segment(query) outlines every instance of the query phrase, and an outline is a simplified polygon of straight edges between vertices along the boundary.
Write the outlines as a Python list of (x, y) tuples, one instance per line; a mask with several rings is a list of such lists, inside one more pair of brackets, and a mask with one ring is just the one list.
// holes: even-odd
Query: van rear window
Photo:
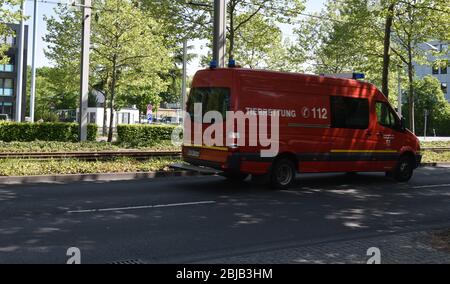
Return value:
[(230, 110), (230, 89), (226, 88), (193, 88), (190, 94), (187, 105), (187, 111), (190, 115), (192, 120), (194, 117), (194, 105), (201, 103), (203, 112), (202, 116), (206, 113), (210, 111), (216, 111), (222, 114), (223, 118), (226, 119), (226, 112)]
[(331, 96), (332, 128), (359, 129), (367, 129), (369, 125), (369, 104), (367, 99), (361, 99), (345, 97)]

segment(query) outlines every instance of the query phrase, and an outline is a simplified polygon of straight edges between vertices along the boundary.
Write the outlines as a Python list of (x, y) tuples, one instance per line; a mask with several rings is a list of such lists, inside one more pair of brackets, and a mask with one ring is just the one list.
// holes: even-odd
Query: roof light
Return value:
[(352, 79), (356, 80), (365, 79), (365, 74), (361, 73), (340, 73), (336, 74), (320, 74), (320, 76), (335, 78), (346, 79)]
[(236, 66), (236, 61), (234, 59), (230, 59), (228, 65), (229, 68), (235, 68)]
[(210, 63), (210, 69), (216, 69), (217, 67), (217, 62), (214, 60), (213, 59)]
[(365, 74), (361, 73), (353, 73), (353, 79), (357, 80), (360, 79), (365, 79)]

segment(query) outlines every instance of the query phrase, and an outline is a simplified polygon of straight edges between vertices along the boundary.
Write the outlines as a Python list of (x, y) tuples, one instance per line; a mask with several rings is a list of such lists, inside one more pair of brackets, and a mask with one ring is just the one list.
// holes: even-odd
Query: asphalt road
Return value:
[(262, 186), (248, 182), (237, 185), (229, 183), (220, 177), (199, 177), (158, 179), (150, 181), (87, 183), (16, 186), (0, 184), (0, 263), (65, 263), (69, 257), (65, 254), (69, 247), (78, 247), (81, 251), (81, 262), (86, 263), (142, 262), (147, 263), (193, 263), (260, 252), (268, 253), (279, 249), (368, 237), (383, 237), (393, 233), (427, 229), (450, 227), (450, 168), (424, 168), (417, 171), (413, 180), (407, 184), (397, 184), (380, 174), (360, 174), (354, 177), (341, 174), (300, 175), (296, 185), (291, 191), (272, 191)]

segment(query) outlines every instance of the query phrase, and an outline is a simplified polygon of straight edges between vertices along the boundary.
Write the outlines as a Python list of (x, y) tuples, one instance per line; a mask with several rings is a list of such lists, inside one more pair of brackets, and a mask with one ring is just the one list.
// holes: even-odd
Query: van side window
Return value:
[(359, 129), (367, 129), (369, 125), (369, 104), (367, 99), (350, 98), (348, 97), (331, 96), (331, 97), (332, 128)]
[(226, 88), (192, 88), (188, 99), (187, 106), (187, 111), (190, 115), (192, 120), (194, 117), (194, 110), (195, 104), (202, 104), (202, 109), (203, 113), (202, 116), (208, 112), (212, 111), (216, 111), (222, 114), (223, 118), (226, 119), (226, 114), (230, 109), (231, 105), (230, 96), (230, 89)]
[(376, 110), (378, 123), (383, 126), (386, 127), (394, 129), (399, 129), (401, 125), (400, 121), (397, 116), (389, 106), (386, 102), (377, 102), (376, 105)]

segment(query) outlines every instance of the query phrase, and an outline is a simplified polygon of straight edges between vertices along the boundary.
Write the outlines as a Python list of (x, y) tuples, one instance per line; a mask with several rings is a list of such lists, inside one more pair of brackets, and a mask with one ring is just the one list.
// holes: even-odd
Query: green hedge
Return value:
[(117, 128), (118, 137), (118, 141), (121, 143), (128, 144), (136, 146), (143, 145), (153, 145), (162, 141), (171, 140), (172, 133), (176, 126), (164, 125), (119, 125)]
[[(0, 122), (0, 141), (9, 142), (17, 141), (18, 142), (45, 141), (72, 142), (78, 142), (78, 124), (74, 123), (27, 123), (5, 122)], [(91, 123), (88, 127), (88, 141), (95, 141), (97, 134), (97, 126)]]

